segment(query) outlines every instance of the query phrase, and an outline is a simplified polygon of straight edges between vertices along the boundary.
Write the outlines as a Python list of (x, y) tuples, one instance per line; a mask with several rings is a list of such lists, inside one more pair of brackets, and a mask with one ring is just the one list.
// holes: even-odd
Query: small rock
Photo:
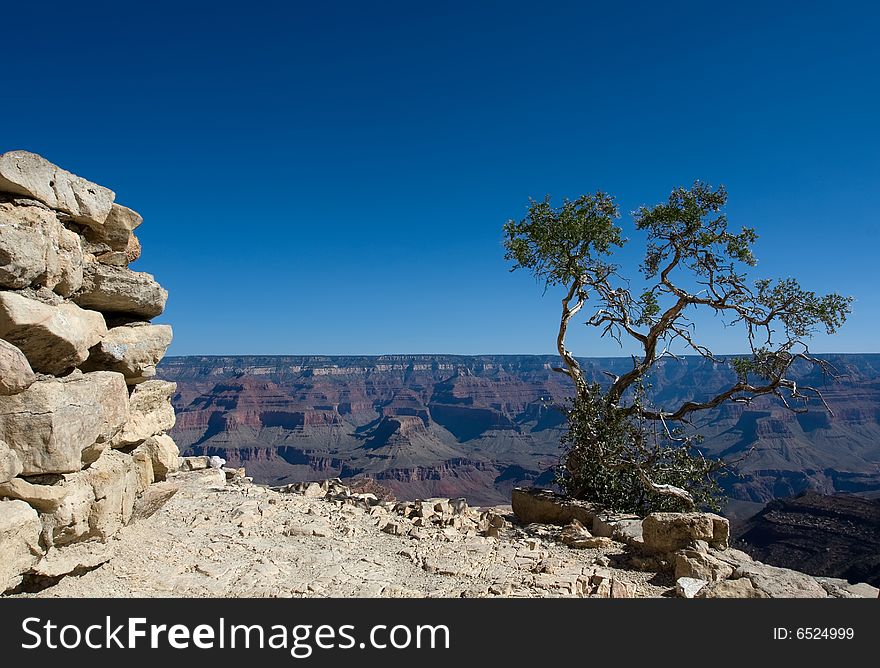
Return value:
[(705, 580), (687, 577), (681, 577), (676, 580), (676, 588), (675, 586), (676, 595), (682, 598), (694, 598), (709, 583)]

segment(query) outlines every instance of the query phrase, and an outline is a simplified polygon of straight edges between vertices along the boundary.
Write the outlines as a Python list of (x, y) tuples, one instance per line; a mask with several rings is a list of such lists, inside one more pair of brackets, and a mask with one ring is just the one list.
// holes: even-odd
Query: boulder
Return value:
[(41, 484), (34, 484), (22, 478), (16, 478), (0, 484), (0, 497), (21, 500), (26, 502), (40, 512), (52, 512), (58, 507), (68, 491), (61, 485)]
[(633, 583), (628, 582), (615, 578), (611, 579), (610, 598), (614, 599), (619, 598), (638, 598), (638, 591), (637, 586)]
[(745, 599), (762, 598), (768, 598), (767, 594), (753, 586), (751, 582), (745, 578), (740, 579), (726, 580), (706, 585), (697, 593), (696, 598), (719, 598), (724, 599), (741, 598)]
[(511, 499), (513, 512), (522, 524), (536, 523), (560, 525), (564, 526), (570, 524), (574, 520), (578, 520), (583, 526), (592, 526), (597, 510), (592, 504), (571, 499), (548, 490), (533, 488), (518, 488), (513, 488)]
[(734, 573), (733, 578), (749, 580), (755, 588), (770, 598), (827, 598), (827, 592), (816, 579), (806, 574), (788, 569), (776, 567), (753, 561), (737, 568)]
[(137, 466), (132, 457), (115, 450), (108, 450), (89, 468), (75, 473), (62, 475), (59, 484), (68, 491), (54, 512), (42, 514), (43, 530), (43, 539), (46, 545), (57, 547), (92, 538), (105, 541), (115, 533), (131, 519), (139, 482)]
[(194, 471), (208, 469), (210, 465), (208, 456), (189, 456), (187, 457), (180, 457), (178, 460), (178, 468), (182, 471)]
[(0, 286), (8, 288), (44, 287), (67, 297), (81, 287), (83, 278), (83, 254), (79, 235), (63, 226), (52, 211), (42, 206), (18, 206), (11, 202), (0, 202)]
[(582, 523), (575, 519), (560, 532), (559, 539), (565, 544), (576, 548), (580, 548), (582, 542), (586, 539), (592, 538), (592, 534), (584, 527)]
[(650, 514), (642, 521), (642, 531), (645, 551), (656, 553), (671, 553), (690, 546), (699, 540), (726, 547), (729, 533), (727, 520), (714, 514), (694, 512), (686, 513), (674, 513), (664, 512)]
[(735, 569), (743, 565), (754, 563), (753, 557), (742, 551), (734, 548), (729, 548), (722, 550), (718, 550), (711, 548), (707, 552), (717, 559), (734, 567)]
[(151, 459), (155, 478), (157, 480), (164, 480), (168, 473), (172, 473), (178, 470), (179, 449), (171, 437), (166, 435), (152, 436), (145, 440), (141, 447), (148, 453)]
[(59, 375), (77, 366), (87, 359), (89, 349), (100, 341), (107, 331), (103, 316), (95, 311), (85, 310), (73, 303), (65, 303), (55, 306), (43, 303), (12, 292), (1, 292), (0, 297), (0, 337), (14, 345), (24, 354), (33, 370), (49, 374)]
[(15, 395), (0, 397), (0, 437), (18, 456), (25, 476), (47, 473), (67, 473), (81, 470), (83, 450), (94, 444), (109, 442), (129, 419), (129, 398), (123, 375), (113, 372), (95, 372), (71, 376), (63, 380), (55, 379), (38, 381), (25, 391)]
[(0, 191), (19, 194), (39, 200), (52, 208), (68, 214), (77, 222), (92, 227), (102, 227), (110, 213), (115, 194), (111, 190), (88, 181), (56, 166), (38, 155), (25, 151), (15, 150), (0, 155)]
[(176, 383), (158, 380), (150, 380), (135, 386), (130, 396), (130, 416), (121, 431), (113, 438), (112, 447), (124, 447), (141, 443), (151, 436), (158, 435), (171, 429), (175, 423), (175, 412), (170, 400), (176, 389)]
[(133, 231), (142, 223), (143, 219), (141, 215), (127, 207), (114, 202), (103, 225), (94, 229), (89, 236), (91, 241), (105, 244), (113, 251), (125, 253), (131, 241)]
[(139, 445), (130, 453), (136, 469), (138, 484), (138, 493), (142, 492), (155, 481), (155, 474), (153, 468), (151, 453), (143, 446)]
[(28, 388), (37, 379), (25, 355), (17, 347), (0, 338), (0, 396), (5, 396), (21, 392)]
[(129, 384), (137, 384), (155, 376), (157, 363), (161, 360), (172, 340), (172, 328), (168, 325), (153, 325), (145, 323), (137, 325), (120, 326), (109, 329), (101, 341), (90, 349), (88, 358), (81, 368), (86, 371), (97, 370), (106, 370), (117, 371), (124, 374)]
[(22, 574), (28, 571), (40, 560), (42, 553), (39, 542), (41, 529), (40, 519), (36, 511), (23, 501), (14, 500), (10, 501), (0, 501), (0, 594), (20, 585)]
[(674, 572), (676, 578), (690, 578), (714, 582), (720, 581), (729, 578), (734, 572), (734, 568), (709, 554), (690, 549), (684, 549), (675, 553)]
[(607, 513), (603, 512), (597, 514), (594, 518), (592, 525), (592, 533), (597, 536), (612, 537), (619, 524), (623, 522), (631, 522), (640, 523), (641, 519), (636, 515), (628, 514)]
[(126, 268), (92, 262), (85, 266), (82, 290), (72, 299), (80, 306), (104, 312), (129, 314), (148, 319), (160, 315), (164, 310), (168, 294), (155, 280), (152, 275), (144, 272), (135, 272)]
[(5, 441), (0, 440), (0, 483), (13, 479), (21, 473), (23, 469), (21, 462), (16, 451), (12, 450)]

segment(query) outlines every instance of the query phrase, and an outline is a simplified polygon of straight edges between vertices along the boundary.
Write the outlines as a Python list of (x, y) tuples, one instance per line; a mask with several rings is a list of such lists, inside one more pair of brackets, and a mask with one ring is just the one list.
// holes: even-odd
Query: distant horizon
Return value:
[[(337, 358), (346, 357), (377, 358), (397, 356), (404, 357), (544, 357), (559, 358), (559, 353), (388, 353), (374, 354), (352, 353), (335, 353), (331, 354), (317, 353), (253, 353), (198, 354), (166, 355), (163, 360), (197, 357), (204, 358), (247, 357), (260, 357), (273, 358), (298, 357), (302, 358), (311, 357)], [(811, 352), (810, 354), (818, 357), (835, 356), (855, 356), (880, 355), (877, 351), (869, 352)], [(574, 358), (579, 359), (631, 359), (632, 355), (583, 355), (574, 353)], [(746, 352), (739, 353), (717, 353), (714, 357), (723, 358), (741, 356), (750, 354)], [(696, 354), (682, 354), (675, 357), (684, 358), (710, 359)]]

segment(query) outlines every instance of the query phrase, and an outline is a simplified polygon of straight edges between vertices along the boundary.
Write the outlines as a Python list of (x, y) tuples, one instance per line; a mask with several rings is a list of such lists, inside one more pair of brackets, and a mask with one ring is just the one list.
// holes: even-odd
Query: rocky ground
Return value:
[[(226, 483), (221, 472), (211, 470), (181, 473), (153, 486), (140, 505), (137, 518), (106, 544), (81, 544), (82, 575), (65, 577), (50, 587), (21, 595), (47, 597), (414, 597), (511, 596), (532, 597), (598, 595), (624, 597), (658, 597), (672, 592), (672, 576), (621, 568), (614, 565), (626, 549), (614, 542), (600, 549), (572, 549), (544, 536), (511, 526), (501, 528), (499, 537), (474, 535), (473, 528), (426, 526), (417, 538), (386, 533), (389, 522), (413, 522), (389, 511), (270, 490), (238, 478)], [(28, 582), (32, 590), (53, 581), (48, 578)], [(174, 494), (150, 516), (157, 499)], [(107, 560), (112, 552), (111, 560), (88, 571), (95, 561)]]
[[(48, 553), (37, 574), (29, 576), (16, 596), (65, 597), (578, 597), (624, 598), (677, 596), (752, 597), (877, 597), (877, 588), (812, 577), (755, 562), (740, 551), (699, 540), (673, 554), (646, 556), (645, 544), (666, 540), (672, 550), (681, 530), (697, 530), (699, 522), (685, 526), (676, 515), (676, 527), (637, 523), (630, 519), (605, 516), (588, 530), (575, 518), (567, 526), (519, 523), (510, 508), (472, 509), (462, 500), (434, 499), (417, 502), (383, 502), (370, 493), (358, 494), (334, 480), (271, 489), (251, 482), (242, 471), (210, 469), (172, 473), (166, 481), (152, 485), (139, 500), (132, 522), (106, 543), (89, 541)], [(547, 498), (515, 498), (524, 512), (546, 512)], [(568, 504), (553, 509), (581, 518), (586, 507)], [(719, 529), (709, 521), (707, 539)]]

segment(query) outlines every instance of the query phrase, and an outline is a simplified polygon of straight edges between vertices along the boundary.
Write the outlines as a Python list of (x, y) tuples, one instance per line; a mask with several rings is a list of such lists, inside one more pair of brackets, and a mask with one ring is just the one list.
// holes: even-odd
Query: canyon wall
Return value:
[[(274, 484), (339, 475), (374, 477), (404, 500), (430, 496), (464, 496), (477, 505), (508, 503), (512, 486), (552, 483), (551, 467), (558, 462), (564, 419), (561, 410), (571, 392), (571, 382), (551, 369), (560, 362), (553, 356), (384, 355), (380, 356), (246, 356), (165, 358), (159, 370), (162, 376), (179, 384), (174, 400), (179, 416), (174, 439), (193, 454), (213, 454), (242, 465), (260, 482)], [(880, 495), (880, 355), (835, 355), (826, 357), (837, 371), (837, 379), (825, 378), (805, 366), (796, 369), (798, 381), (821, 388), (833, 413), (814, 401), (805, 414), (794, 414), (772, 398), (757, 398), (751, 405), (729, 404), (698, 416), (698, 429), (705, 437), (704, 447), (710, 454), (740, 461), (741, 476), (722, 480), (732, 501), (725, 512), (741, 517), (751, 516), (772, 499), (811, 489), (825, 493), (844, 492)], [(662, 361), (650, 378), (653, 402), (666, 406), (711, 395), (733, 380), (729, 367), (698, 357)], [(619, 375), (632, 366), (628, 358), (581, 359), (588, 377), (606, 383), (605, 370)]]
[(34, 153), (14, 151), (0, 155), (0, 593), (18, 587), (27, 576), (49, 578), (88, 567), (88, 551), (82, 545), (103, 543), (131, 519), (138, 495), (150, 484), (178, 468), (178, 448), (166, 432), (174, 426), (175, 416), (171, 401), (176, 384), (155, 379), (156, 367), (172, 340), (171, 326), (149, 322), (164, 311), (167, 293), (150, 274), (131, 270), (128, 265), (138, 259), (142, 248), (133, 232), (142, 221), (141, 215), (115, 202), (115, 192), (59, 168)]

